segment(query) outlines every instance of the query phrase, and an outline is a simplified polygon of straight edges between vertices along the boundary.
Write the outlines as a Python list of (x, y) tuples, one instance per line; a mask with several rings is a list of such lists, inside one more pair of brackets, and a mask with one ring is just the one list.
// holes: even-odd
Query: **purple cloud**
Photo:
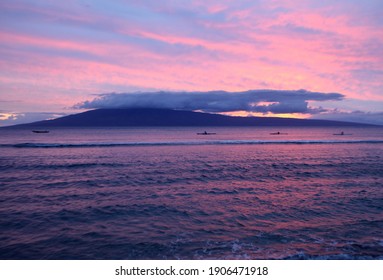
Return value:
[(323, 110), (314, 109), (308, 106), (308, 101), (317, 101), (342, 100), (344, 96), (338, 93), (330, 93), (312, 92), (304, 90), (248, 90), (250, 91), (238, 92), (217, 91), (201, 92), (151, 92), (129, 93), (114, 93), (102, 94), (90, 101), (85, 101), (75, 105), (75, 108), (82, 109), (109, 108), (133, 108), (164, 108), (188, 110), (198, 110), (206, 112), (225, 112), (242, 111), (268, 113), (317, 113)]

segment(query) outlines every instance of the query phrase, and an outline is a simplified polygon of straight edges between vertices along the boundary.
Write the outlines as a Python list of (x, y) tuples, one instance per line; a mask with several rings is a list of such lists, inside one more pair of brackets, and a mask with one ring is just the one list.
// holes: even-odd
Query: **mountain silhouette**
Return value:
[(268, 117), (238, 117), (207, 113), (167, 109), (141, 108), (120, 108), (118, 109), (100, 109), (92, 110), (55, 119), (17, 125), (11, 127), (26, 127), (30, 128), (37, 127), (116, 127), (163, 126), (370, 126), (366, 124), (325, 120), (303, 119)]

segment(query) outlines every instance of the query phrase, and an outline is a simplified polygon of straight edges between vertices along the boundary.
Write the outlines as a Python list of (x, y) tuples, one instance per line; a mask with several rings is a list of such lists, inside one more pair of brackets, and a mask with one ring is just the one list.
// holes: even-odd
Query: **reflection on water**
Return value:
[[(0, 150), (0, 259), (226, 259), (317, 259), (383, 259), (383, 170), (382, 165), (383, 151), (381, 143), (348, 144), (206, 145), (160, 146), (131, 146), (72, 148), (15, 148), (5, 145)], [(63, 130), (61, 138), (53, 133), (49, 141), (37, 139), (25, 132), (1, 138), (2, 143), (46, 142), (51, 143), (138, 141), (169, 141), (168, 130), (142, 131), (141, 135), (132, 140), (125, 130), (104, 130), (96, 135), (86, 131)], [(246, 140), (250, 138), (250, 131), (239, 137), (238, 130), (222, 129), (216, 136), (222, 140)], [(174, 131), (172, 141), (189, 141), (195, 136), (193, 130), (185, 130), (181, 137)], [(324, 130), (299, 130), (301, 134), (310, 135), (310, 139), (323, 139)], [(369, 137), (347, 136), (355, 140), (378, 140), (380, 131), (370, 130)], [(270, 139), (269, 130), (252, 131), (252, 135), (261, 134), (257, 139)]]

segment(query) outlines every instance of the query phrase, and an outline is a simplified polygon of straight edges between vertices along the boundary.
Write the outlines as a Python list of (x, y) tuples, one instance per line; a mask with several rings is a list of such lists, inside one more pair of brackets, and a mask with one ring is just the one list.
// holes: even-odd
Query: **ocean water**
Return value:
[[(48, 134), (35, 134), (29, 130), (15, 129), (0, 130), (0, 259), (383, 259), (383, 128), (162, 128), (106, 129), (52, 129)], [(196, 135), (206, 130), (217, 133), (213, 135)], [(343, 130), (346, 135), (335, 135)], [(279, 131), (279, 135), (269, 134)]]

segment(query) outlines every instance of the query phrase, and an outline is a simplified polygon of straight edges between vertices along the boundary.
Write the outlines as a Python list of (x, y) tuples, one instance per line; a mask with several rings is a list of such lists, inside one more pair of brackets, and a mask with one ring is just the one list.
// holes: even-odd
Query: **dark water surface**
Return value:
[(270, 135), (270, 129), (209, 128), (218, 135), (197, 136), (195, 128), (166, 129), (69, 129), (53, 130), (49, 134), (37, 135), (25, 130), (0, 130), (0, 259), (383, 259), (383, 129), (347, 129), (351, 135), (337, 136), (333, 128), (310, 128), (289, 129), (287, 135)]

